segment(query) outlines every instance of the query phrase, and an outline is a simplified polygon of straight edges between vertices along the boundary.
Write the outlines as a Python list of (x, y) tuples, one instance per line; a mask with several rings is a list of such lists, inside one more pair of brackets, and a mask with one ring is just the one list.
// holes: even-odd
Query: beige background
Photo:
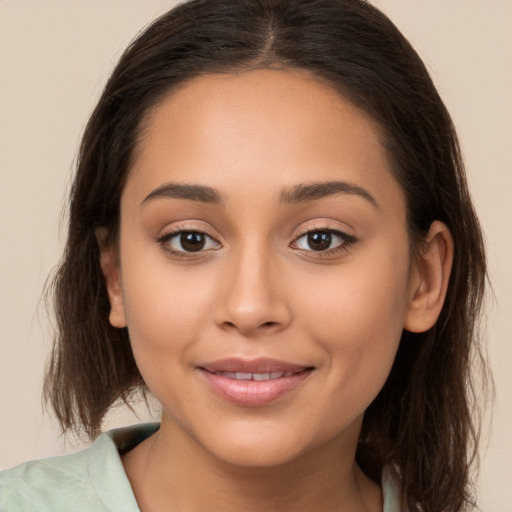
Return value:
[[(56, 422), (42, 412), (40, 397), (42, 372), (49, 348), (49, 327), (40, 298), (45, 278), (56, 263), (62, 246), (62, 235), (58, 227), (70, 170), (81, 132), (109, 71), (125, 46), (139, 29), (176, 2), (159, 0), (44, 0), (0, 0), (0, 312), (1, 351), (0, 364), (0, 469), (27, 459), (59, 453), (73, 448), (59, 439)], [(511, 212), (512, 186), (512, 0), (373, 0), (375, 4), (390, 16), (423, 56), (457, 125), (466, 157), (472, 191), (487, 237), (491, 275), (497, 303), (488, 307), (489, 352), (495, 375), (497, 394), (492, 431), (482, 466), (480, 492), (483, 511), (512, 512), (512, 445), (510, 424), (512, 417), (512, 379), (508, 367), (512, 362), (510, 335), (512, 328)], [(122, 410), (108, 419), (107, 427), (138, 420)]]

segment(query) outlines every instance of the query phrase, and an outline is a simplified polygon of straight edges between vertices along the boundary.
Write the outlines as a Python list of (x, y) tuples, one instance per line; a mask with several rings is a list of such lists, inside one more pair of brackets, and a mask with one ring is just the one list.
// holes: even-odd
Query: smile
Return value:
[(228, 378), (228, 379), (245, 380), (264, 381), (278, 379), (284, 377), (290, 377), (294, 375), (294, 372), (289, 371), (287, 372), (256, 373), (234, 372), (215, 372), (215, 375), (219, 375)]
[(300, 387), (303, 383), (313, 372), (315, 368), (308, 366), (303, 366), (271, 359), (261, 359), (250, 361), (238, 359), (227, 359), (205, 364), (198, 368), (205, 379), (209, 389), (218, 397), (235, 405), (249, 407), (255, 407), (267, 405), (287, 395)]

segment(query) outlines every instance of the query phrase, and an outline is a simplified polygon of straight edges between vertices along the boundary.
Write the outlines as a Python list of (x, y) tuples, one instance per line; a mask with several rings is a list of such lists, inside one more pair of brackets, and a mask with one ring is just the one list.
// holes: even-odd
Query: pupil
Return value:
[(332, 236), (330, 232), (324, 231), (321, 231), (308, 234), (308, 243), (311, 248), (315, 251), (320, 251), (328, 249), (330, 247), (332, 240)]
[(185, 232), (181, 234), (180, 239), (181, 246), (188, 252), (195, 252), (199, 251), (204, 248), (205, 242), (205, 236), (201, 233), (189, 232)]

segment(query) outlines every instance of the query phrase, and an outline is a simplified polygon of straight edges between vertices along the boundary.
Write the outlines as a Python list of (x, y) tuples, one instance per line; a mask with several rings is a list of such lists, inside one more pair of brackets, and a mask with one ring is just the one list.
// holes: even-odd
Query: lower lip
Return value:
[(262, 381), (232, 379), (200, 369), (209, 384), (215, 392), (223, 398), (238, 405), (253, 407), (262, 406), (271, 403), (286, 394), (299, 387), (306, 378), (312, 373), (312, 369), (308, 369), (288, 377), (284, 377)]

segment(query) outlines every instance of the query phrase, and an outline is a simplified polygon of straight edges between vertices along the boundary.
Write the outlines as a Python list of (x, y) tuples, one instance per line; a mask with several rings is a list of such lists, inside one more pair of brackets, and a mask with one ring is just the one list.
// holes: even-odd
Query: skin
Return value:
[[(137, 364), (150, 390), (163, 406), (161, 430), (123, 457), (123, 463), (142, 511), (175, 510), (313, 510), (382, 511), (381, 489), (363, 475), (354, 460), (363, 413), (385, 383), (404, 328), (414, 331), (426, 330), (436, 322), (446, 291), (453, 252), (450, 234), (444, 225), (435, 221), (419, 257), (413, 261), (406, 226), (406, 209), (403, 191), (393, 175), (388, 154), (382, 144), (379, 128), (371, 118), (324, 84), (302, 71), (257, 70), (234, 75), (208, 75), (192, 80), (155, 107), (147, 116), (132, 168), (122, 194), (120, 232), (117, 246), (103, 244), (106, 234), (100, 230), (101, 261), (111, 302), (111, 323), (118, 328), (127, 326)], [(269, 357), (315, 368), (300, 386), (267, 405), (246, 408), (216, 396), (197, 368), (203, 363), (230, 357), (249, 359)], [(296, 185), (340, 181), (360, 188), (296, 203), (279, 200)], [(153, 192), (169, 182), (213, 187), (223, 201), (219, 204), (173, 197)], [(161, 238), (177, 230), (205, 232), (209, 237), (204, 250), (179, 257), (179, 238)], [(313, 251), (304, 233), (331, 229), (349, 235), (335, 238), (327, 251)]]

